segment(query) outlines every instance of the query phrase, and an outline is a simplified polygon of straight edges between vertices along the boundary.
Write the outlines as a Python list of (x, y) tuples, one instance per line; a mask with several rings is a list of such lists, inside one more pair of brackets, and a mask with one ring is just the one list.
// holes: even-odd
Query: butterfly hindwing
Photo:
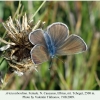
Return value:
[(29, 38), (30, 42), (34, 45), (39, 44), (46, 45), (45, 40), (43, 35), (44, 33), (42, 29), (36, 29), (36, 30), (32, 32), (29, 34)]
[(55, 47), (57, 47), (63, 44), (64, 40), (68, 37), (69, 32), (68, 27), (64, 24), (60, 22), (55, 22), (57, 23), (54, 23), (47, 27), (47, 32), (51, 37), (51, 38), (54, 43)]
[(63, 45), (57, 48), (56, 55), (68, 55), (78, 53), (80, 53), (86, 50), (87, 49), (87, 45), (86, 44), (82, 38), (76, 35), (72, 35), (68, 37), (65, 41)]
[(31, 53), (31, 57), (32, 61), (36, 64), (40, 64), (49, 60), (49, 55), (47, 50), (45, 46), (41, 45), (36, 45), (32, 48)]

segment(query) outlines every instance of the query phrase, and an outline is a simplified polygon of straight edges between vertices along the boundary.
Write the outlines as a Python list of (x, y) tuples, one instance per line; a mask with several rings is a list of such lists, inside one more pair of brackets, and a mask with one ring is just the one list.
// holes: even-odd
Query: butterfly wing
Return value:
[(55, 47), (57, 47), (63, 44), (64, 41), (67, 37), (69, 33), (68, 27), (64, 24), (60, 22), (55, 22), (57, 23), (54, 23), (47, 27), (47, 33), (50, 35)]
[(86, 50), (87, 50), (87, 46), (83, 39), (80, 37), (76, 35), (70, 35), (72, 36), (68, 36), (70, 37), (66, 39), (63, 45), (57, 48), (56, 55), (68, 55), (78, 53), (80, 53)]
[(31, 58), (34, 63), (38, 65), (39, 64), (40, 64), (49, 60), (49, 57), (48, 52), (45, 46), (41, 45), (36, 45), (32, 48), (31, 53)]
[(42, 29), (37, 29), (29, 34), (29, 38), (30, 42), (34, 45), (39, 44), (45, 45), (46, 44), (45, 41), (43, 34), (44, 34)]

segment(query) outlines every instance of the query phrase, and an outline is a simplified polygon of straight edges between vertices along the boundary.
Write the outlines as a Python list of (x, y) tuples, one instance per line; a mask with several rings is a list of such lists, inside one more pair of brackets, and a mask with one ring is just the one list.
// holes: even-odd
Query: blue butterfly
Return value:
[(32, 49), (30, 53), (31, 53), (31, 58), (34, 63), (37, 64), (37, 65), (47, 61), (51, 58), (52, 58), (58, 55), (59, 56), (68, 55), (78, 53), (80, 53), (86, 50), (87, 50), (87, 46), (83, 39), (82, 38), (78, 36), (73, 34), (69, 36), (69, 30), (67, 26), (68, 25), (64, 25), (66, 24), (59, 22), (55, 22), (57, 23), (54, 23), (49, 26), (48, 26), (46, 31), (44, 31), (41, 29), (37, 29), (29, 34), (29, 41), (34, 45), (35, 45)]

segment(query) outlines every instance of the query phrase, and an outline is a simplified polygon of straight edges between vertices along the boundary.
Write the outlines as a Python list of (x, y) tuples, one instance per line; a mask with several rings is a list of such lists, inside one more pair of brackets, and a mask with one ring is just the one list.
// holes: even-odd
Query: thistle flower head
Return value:
[(3, 24), (3, 25), (5, 28), (7, 32), (7, 37), (9, 38), (10, 42), (7, 42), (10, 44), (10, 48), (9, 49), (6, 53), (5, 57), (8, 61), (9, 65), (14, 69), (12, 70), (23, 72), (28, 71), (26, 70), (30, 69), (31, 66), (33, 66), (33, 63), (31, 59), (30, 58), (30, 51), (33, 46), (29, 41), (28, 38), (29, 33), (35, 29), (39, 27), (40, 27), (40, 23), (41, 25), (44, 23), (41, 24), (41, 22), (42, 21), (37, 21), (39, 22), (35, 25), (34, 26), (33, 20), (29, 22), (27, 19), (26, 12), (23, 17), (22, 15), (22, 22), (20, 17), (20, 19), (15, 19), (14, 22), (10, 16), (9, 19), (4, 23)]
[[(20, 1), (19, 4), (17, 11), (16, 11), (14, 16), (13, 17), (13, 18), (10, 16), (7, 21), (2, 23), (4, 27), (6, 30), (6, 37), (8, 41), (4, 40), (5, 39), (0, 38), (0, 42), (2, 42), (6, 44), (5, 46), (1, 47), (0, 48), (0, 52), (2, 51), (6, 51), (2, 53), (3, 57), (7, 60), (10, 67), (8, 69), (7, 73), (6, 73), (4, 78), (4, 82), (7, 83), (9, 79), (12, 75), (14, 73), (18, 74), (19, 76), (24, 75), (22, 74), (28, 71), (32, 71), (31, 70), (35, 69), (36, 72), (37, 70), (31, 59), (30, 55), (30, 51), (33, 47), (33, 46), (29, 41), (28, 37), (29, 33), (33, 31), (38, 28), (42, 28), (44, 24), (45, 23), (40, 21), (40, 19), (36, 24), (32, 19), (32, 18), (28, 20), (28, 18), (26, 14), (22, 15), (22, 11)], [(37, 13), (37, 11), (41, 8), (44, 3), (43, 1), (43, 3), (36, 12), (33, 16)], [(21, 9), (21, 13), (20, 11)], [(1, 56), (1, 52), (0, 54)]]

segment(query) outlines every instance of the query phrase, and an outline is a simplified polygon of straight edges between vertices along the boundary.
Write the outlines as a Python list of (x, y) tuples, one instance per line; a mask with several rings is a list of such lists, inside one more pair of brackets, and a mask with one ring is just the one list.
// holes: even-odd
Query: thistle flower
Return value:
[(20, 21), (21, 19), (17, 20), (19, 19), (16, 19), (15, 22), (14, 24), (13, 21), (11, 17), (9, 17), (9, 19), (4, 23), (3, 24), (3, 25), (7, 31), (7, 36), (11, 42), (8, 42), (8, 45), (5, 47), (10, 49), (6, 52), (6, 53), (4, 57), (8, 60), (9, 65), (15, 70), (20, 72), (24, 72), (28, 70), (28, 68), (29, 70), (32, 65), (33, 67), (33, 63), (30, 58), (30, 51), (33, 46), (29, 41), (28, 38), (29, 33), (35, 29), (34, 27), (38, 26), (40, 23), (40, 21), (35, 25), (32, 26), (32, 22), (34, 21), (28, 22), (27, 19), (26, 12), (25, 14), (22, 18), (22, 24)]
[(26, 17), (26, 13), (22, 16), (21, 17), (19, 13), (20, 18), (19, 16), (18, 18), (13, 20), (10, 15), (7, 21), (3, 23), (3, 25), (7, 32), (7, 37), (9, 40), (9, 42), (6, 41), (1, 38), (0, 37), (0, 41), (6, 44), (6, 45), (0, 48), (0, 51), (5, 51), (5, 54), (4, 52), (3, 56), (8, 62), (9, 66), (10, 66), (8, 70), (8, 75), (7, 73), (5, 81), (7, 81), (9, 76), (13, 73), (13, 72), (18, 74), (19, 75), (23, 75), (23, 73), (24, 73), (35, 68), (36, 72), (37, 71), (34, 64), (33, 63), (30, 57), (30, 51), (33, 47), (33, 45), (29, 42), (28, 37), (29, 33), (36, 29), (37, 28), (39, 28), (43, 26), (44, 24), (44, 22), (38, 21), (37, 24), (34, 24), (33, 20), (28, 20), (27, 15)]

